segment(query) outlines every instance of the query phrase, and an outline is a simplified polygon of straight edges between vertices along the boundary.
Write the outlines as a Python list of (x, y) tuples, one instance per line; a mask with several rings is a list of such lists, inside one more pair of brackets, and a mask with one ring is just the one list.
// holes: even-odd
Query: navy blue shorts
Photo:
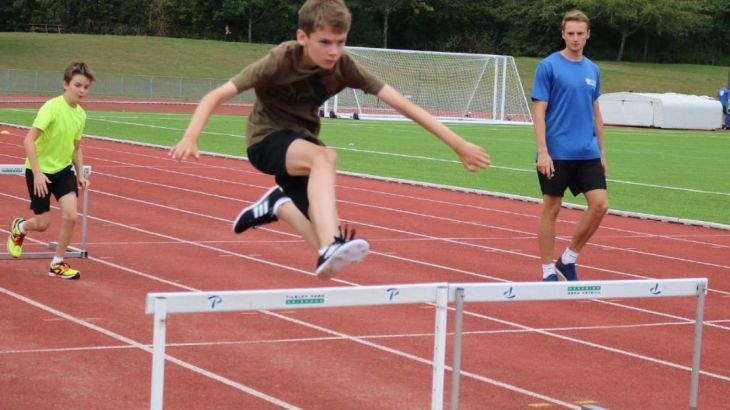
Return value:
[(600, 159), (593, 159), (589, 160), (553, 160), (555, 172), (553, 177), (549, 179), (538, 171), (538, 178), (543, 195), (563, 197), (566, 189), (569, 188), (571, 192), (574, 196), (596, 189), (607, 189), (606, 180), (604, 170)]
[(30, 208), (36, 216), (50, 211), (50, 198), (52, 193), (56, 200), (73, 191), (78, 197), (78, 184), (76, 175), (71, 165), (54, 174), (45, 174), (51, 182), (47, 185), (49, 194), (44, 197), (37, 196), (34, 192), (34, 176), (32, 170), (26, 168), (25, 176), (30, 198)]
[(286, 154), (291, 143), (298, 139), (304, 139), (318, 145), (324, 145), (320, 142), (304, 133), (288, 129), (284, 129), (267, 135), (265, 139), (249, 147), (247, 153), (249, 160), (255, 168), (264, 173), (275, 176), (276, 182), (304, 215), (308, 218), (309, 202), (307, 192), (308, 176), (290, 176), (286, 169)]

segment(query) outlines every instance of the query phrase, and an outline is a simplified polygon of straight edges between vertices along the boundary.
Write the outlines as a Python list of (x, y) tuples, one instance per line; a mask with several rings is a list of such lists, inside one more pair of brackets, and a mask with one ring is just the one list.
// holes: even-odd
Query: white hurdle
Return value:
[(657, 298), (681, 296), (694, 296), (698, 297), (695, 324), (695, 333), (691, 380), (690, 409), (695, 410), (697, 405), (702, 327), (707, 278), (690, 279), (634, 280), (566, 282), (551, 282), (459, 283), (455, 284), (439, 283), (352, 287), (347, 288), (339, 287), (238, 291), (148, 293), (146, 299), (146, 314), (154, 314), (153, 348), (150, 410), (163, 409), (163, 390), (164, 382), (166, 318), (169, 313), (208, 313), (234, 311), (267, 310), (430, 303), (435, 305), (435, 318), (431, 410), (443, 410), (447, 314), (449, 302), (456, 302), (452, 383), (450, 410), (458, 409), (463, 309), (464, 302), (505, 302), (623, 298)]
[(493, 283), (474, 283), (450, 284), (449, 288), (450, 302), (456, 302), (455, 329), (453, 348), (452, 389), (450, 398), (451, 410), (458, 410), (461, 349), (463, 307), (465, 302), (511, 302), (534, 301), (624, 298), (654, 298), (692, 296), (697, 297), (697, 303), (694, 332), (694, 344), (693, 348), (689, 410), (697, 410), (699, 371), (704, 303), (708, 282), (706, 278), (688, 279), (640, 280), (557, 282)]
[[(70, 258), (87, 258), (88, 254), (87, 245), (87, 230), (88, 208), (88, 189), (84, 189), (81, 194), (82, 196), (81, 232), (80, 245), (78, 248), (69, 246), (65, 252), (65, 257)], [(0, 176), (5, 175), (14, 175), (25, 176), (25, 165), (4, 164), (0, 164)], [(49, 258), (53, 257), (58, 243), (54, 241), (48, 244), (52, 251), (38, 252), (24, 252), (22, 258), (28, 259)], [(84, 175), (89, 178), (91, 174), (91, 166), (83, 166)], [(6, 251), (0, 254), (0, 259), (13, 259)]]
[(152, 375), (150, 409), (158, 410), (163, 408), (163, 397), (165, 350), (166, 316), (170, 313), (206, 313), (233, 311), (295, 309), (428, 303), (436, 304), (434, 337), (432, 395), (432, 409), (439, 410), (443, 408), (446, 335), (446, 325), (448, 305), (448, 285), (444, 283), (390, 285), (386, 286), (310, 288), (300, 289), (205, 292), (148, 293), (146, 300), (146, 313), (154, 315)]

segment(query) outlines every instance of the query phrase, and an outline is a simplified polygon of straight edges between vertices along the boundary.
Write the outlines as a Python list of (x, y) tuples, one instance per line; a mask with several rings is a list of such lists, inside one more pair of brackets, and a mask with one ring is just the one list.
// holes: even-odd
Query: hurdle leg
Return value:
[(432, 394), (432, 399), (431, 410), (443, 410), (444, 383), (446, 336), (446, 331), (448, 308), (448, 286), (439, 286), (436, 290), (435, 326), (434, 339), (434, 354), (433, 371)]
[[(89, 192), (88, 188), (83, 190), (82, 207), (82, 219), (81, 236), (81, 240), (80, 245), (83, 252), (82, 258), (87, 258), (87, 232), (88, 218), (89, 196)], [(91, 169), (87, 167), (84, 167), (83, 171), (87, 178), (87, 180), (90, 175)]]
[(692, 360), (691, 383), (689, 407), (690, 410), (696, 410), (698, 403), (698, 395), (699, 373), (702, 335), (702, 329), (704, 312), (705, 296), (707, 289), (705, 284), (698, 284), (698, 296), (694, 332), (694, 343)]
[(153, 343), (152, 375), (150, 409), (153, 410), (162, 410), (163, 406), (164, 373), (165, 359), (166, 318), (167, 314), (167, 303), (165, 298), (156, 298), (154, 304), (154, 320)]
[(457, 288), (455, 295), (455, 323), (453, 344), (452, 373), (452, 382), (450, 400), (450, 410), (458, 410), (459, 404), (460, 377), (461, 367), (462, 342), (463, 326), (464, 288)]

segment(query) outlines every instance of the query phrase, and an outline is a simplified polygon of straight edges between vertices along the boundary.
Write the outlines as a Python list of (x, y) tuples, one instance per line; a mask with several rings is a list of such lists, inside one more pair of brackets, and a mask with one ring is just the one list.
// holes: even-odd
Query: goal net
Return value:
[[(355, 47), (348, 47), (348, 53), (361, 65), (442, 121), (469, 121), (499, 123), (531, 123), (532, 119), (529, 107), (513, 57), (509, 56), (382, 49)], [(347, 88), (326, 102), (321, 115), (355, 118), (399, 119), (405, 118), (374, 95), (366, 94), (360, 90)]]

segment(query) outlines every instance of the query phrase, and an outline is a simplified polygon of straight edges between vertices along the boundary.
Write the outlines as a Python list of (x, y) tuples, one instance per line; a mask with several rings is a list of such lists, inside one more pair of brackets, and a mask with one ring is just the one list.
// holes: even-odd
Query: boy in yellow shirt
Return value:
[(61, 213), (62, 223), (54, 256), (49, 268), (49, 276), (65, 279), (79, 279), (80, 271), (71, 268), (64, 260), (65, 252), (70, 242), (77, 218), (77, 203), (78, 187), (85, 189), (90, 185), (83, 172), (83, 158), (80, 142), (86, 119), (86, 113), (79, 104), (88, 92), (91, 84), (96, 79), (88, 66), (82, 62), (73, 62), (65, 69), (63, 83), (64, 93), (48, 101), (40, 108), (31, 128), (23, 141), (27, 156), (25, 164), (26, 181), (30, 198), (30, 207), (35, 215), (29, 219), (17, 218), (13, 221), (7, 244), (8, 252), (15, 258), (21, 257), (24, 237), (31, 231), (46, 231), (51, 224), (50, 203), (50, 193), (56, 197)]

